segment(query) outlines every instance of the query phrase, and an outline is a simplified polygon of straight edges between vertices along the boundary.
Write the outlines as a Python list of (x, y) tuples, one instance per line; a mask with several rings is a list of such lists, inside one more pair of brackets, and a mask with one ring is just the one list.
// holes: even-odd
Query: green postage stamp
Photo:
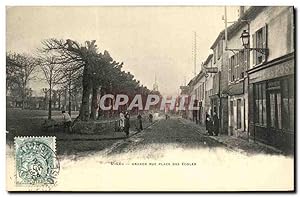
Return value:
[(56, 179), (59, 173), (60, 167), (55, 151), (56, 151), (56, 137), (15, 137), (14, 141), (15, 145), (16, 175), (16, 184), (19, 185), (34, 185), (32, 186), (54, 184), (56, 183)]

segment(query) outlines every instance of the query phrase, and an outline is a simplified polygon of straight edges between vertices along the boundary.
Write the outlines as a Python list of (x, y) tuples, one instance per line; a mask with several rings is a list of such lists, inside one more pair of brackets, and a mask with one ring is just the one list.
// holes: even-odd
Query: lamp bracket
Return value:
[(253, 50), (254, 50), (264, 55), (267, 55), (269, 51), (269, 49), (267, 48), (246, 48), (250, 50), (250, 51)]
[(235, 52), (240, 52), (244, 50), (245, 49), (231, 49), (227, 48), (224, 50), (229, 51), (230, 51), (234, 53), (235, 54), (237, 53)]
[[(244, 48), (250, 51), (254, 50), (264, 55), (267, 55), (269, 51), (269, 49), (267, 48)], [(245, 49), (232, 49), (226, 48), (225, 50), (233, 52), (235, 54), (237, 53), (235, 52), (240, 52), (244, 50)]]

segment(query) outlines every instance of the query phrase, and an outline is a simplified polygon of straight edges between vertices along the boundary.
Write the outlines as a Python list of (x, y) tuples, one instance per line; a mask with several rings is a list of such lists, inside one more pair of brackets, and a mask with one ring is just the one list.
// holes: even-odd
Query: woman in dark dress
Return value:
[(124, 133), (125, 131), (127, 138), (129, 135), (130, 121), (130, 116), (128, 112), (126, 112), (125, 115), (125, 122)]
[(138, 121), (139, 129), (140, 131), (143, 130), (142, 121), (142, 117), (140, 113), (137, 117)]
[(205, 122), (206, 130), (208, 133), (208, 125), (209, 119), (209, 115), (206, 111), (206, 115)]
[(213, 122), (214, 132), (215, 136), (218, 136), (219, 132), (219, 121), (218, 117), (216, 113), (215, 112), (213, 118)]

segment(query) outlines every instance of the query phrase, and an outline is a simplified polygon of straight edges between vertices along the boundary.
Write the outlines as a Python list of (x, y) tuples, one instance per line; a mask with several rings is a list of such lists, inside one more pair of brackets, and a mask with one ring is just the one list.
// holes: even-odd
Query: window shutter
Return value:
[(221, 57), (223, 53), (223, 40), (221, 40), (220, 54)]
[[(268, 40), (267, 34), (268, 30), (267, 32), (268, 28), (267, 30), (267, 24), (262, 28), (263, 42), (262, 47), (265, 48), (267, 48), (267, 38)], [(262, 57), (263, 57), (263, 61), (264, 63), (267, 59), (267, 52), (264, 53)]]
[(230, 83), (231, 80), (231, 58), (229, 58), (228, 61), (228, 66), (229, 74), (228, 77)]
[[(256, 50), (252, 50), (253, 56), (253, 64), (256, 65), (257, 63), (257, 51)], [(252, 48), (256, 48), (256, 34), (255, 32), (252, 36), (253, 46)]]
[(235, 80), (239, 78), (238, 75), (238, 54), (239, 53), (235, 54)]
[(232, 76), (231, 71), (232, 73), (231, 68), (231, 57), (229, 57), (228, 62), (229, 67), (228, 65), (229, 73), (229, 81), (231, 81), (231, 77), (232, 79), (231, 74)]

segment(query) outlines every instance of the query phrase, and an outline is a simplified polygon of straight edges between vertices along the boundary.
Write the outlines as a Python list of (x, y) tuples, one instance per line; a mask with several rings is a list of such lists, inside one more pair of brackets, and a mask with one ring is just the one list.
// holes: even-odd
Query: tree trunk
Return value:
[(22, 110), (26, 109), (25, 108), (25, 96), (26, 98), (25, 88), (23, 88), (22, 91)]
[[(98, 111), (98, 119), (97, 117), (98, 121), (101, 117), (102, 115), (102, 109), (101, 109), (99, 104)], [(105, 94), (104, 90), (101, 86), (100, 93), (100, 98)]]
[(83, 90), (82, 97), (82, 102), (80, 112), (80, 120), (84, 121), (88, 121), (89, 117), (89, 105), (90, 87), (90, 80), (88, 74), (87, 66), (85, 66), (83, 73), (82, 86)]
[(58, 107), (60, 111), (61, 109), (61, 93), (59, 93), (58, 98)]
[(64, 101), (63, 110), (67, 110), (67, 88), (64, 88)]
[(49, 95), (49, 101), (48, 116), (49, 121), (50, 120), (52, 115), (51, 112), (52, 114), (52, 85), (50, 82)]
[(97, 103), (98, 87), (95, 85), (93, 85), (92, 92), (92, 97), (91, 108), (91, 112), (90, 117), (92, 120), (96, 120), (96, 117)]
[(69, 88), (68, 86), (69, 90), (69, 114), (71, 117), (71, 95), (72, 97), (71, 92), (71, 76), (70, 74), (69, 81)]

